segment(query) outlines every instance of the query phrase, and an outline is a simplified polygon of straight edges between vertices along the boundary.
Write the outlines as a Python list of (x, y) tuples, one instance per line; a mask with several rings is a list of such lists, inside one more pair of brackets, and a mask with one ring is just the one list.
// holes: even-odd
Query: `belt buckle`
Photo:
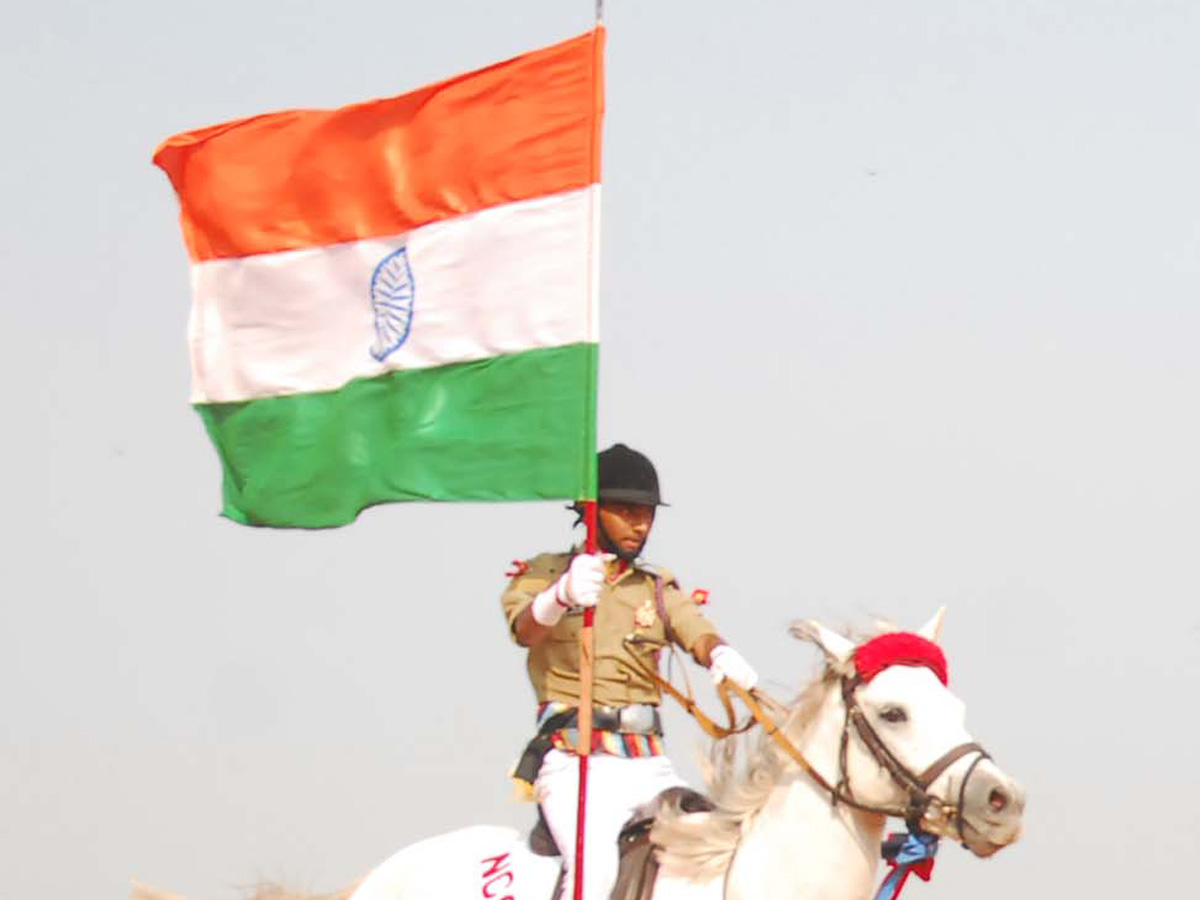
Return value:
[(621, 707), (618, 716), (618, 720), (621, 732), (641, 734), (651, 734), (654, 730), (655, 721), (654, 708), (647, 704), (634, 704)]

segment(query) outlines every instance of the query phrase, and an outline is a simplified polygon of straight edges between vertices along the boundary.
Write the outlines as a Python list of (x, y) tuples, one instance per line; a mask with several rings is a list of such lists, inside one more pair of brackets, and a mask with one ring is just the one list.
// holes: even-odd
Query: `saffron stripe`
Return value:
[(524, 199), (578, 189), (599, 180), (603, 29), (393, 98), (370, 101), (332, 110), (291, 110), (247, 118), (176, 135), (160, 144), (153, 161), (166, 172), (179, 196), (185, 242), (193, 262), (328, 245), (404, 233), (425, 224)]

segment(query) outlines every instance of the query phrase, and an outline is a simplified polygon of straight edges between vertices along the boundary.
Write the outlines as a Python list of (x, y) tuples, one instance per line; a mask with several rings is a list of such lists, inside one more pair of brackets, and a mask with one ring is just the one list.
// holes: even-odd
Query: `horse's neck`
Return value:
[[(743, 838), (730, 871), (727, 900), (861, 900), (870, 896), (886, 818), (862, 813), (841, 805), (833, 807), (828, 793), (797, 768), (778, 783)], [(806, 739), (800, 742), (799, 750), (831, 784), (837, 781), (837, 754), (845, 712), (836, 693), (829, 692)]]
[(859, 900), (870, 897), (885, 819), (860, 813), (841, 806), (834, 810), (826, 793), (806, 777), (798, 774), (795, 778), (778, 785), (743, 839), (735, 857), (728, 883), (727, 900)]

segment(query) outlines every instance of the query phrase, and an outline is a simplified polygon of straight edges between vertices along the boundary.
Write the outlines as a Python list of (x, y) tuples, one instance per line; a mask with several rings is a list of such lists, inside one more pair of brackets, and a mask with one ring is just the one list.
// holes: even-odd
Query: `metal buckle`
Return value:
[(618, 723), (619, 731), (627, 733), (650, 734), (657, 732), (657, 710), (649, 704), (634, 704), (620, 707), (618, 711)]

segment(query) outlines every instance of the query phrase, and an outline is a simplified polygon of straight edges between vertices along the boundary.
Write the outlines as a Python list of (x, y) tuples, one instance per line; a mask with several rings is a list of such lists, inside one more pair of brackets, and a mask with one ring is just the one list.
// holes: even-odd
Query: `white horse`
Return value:
[[(959, 841), (978, 856), (986, 857), (1019, 838), (1024, 804), (1022, 788), (992, 762), (964, 730), (964, 705), (945, 687), (945, 661), (936, 645), (942, 610), (915, 634), (891, 632), (857, 647), (850, 640), (814, 622), (793, 626), (793, 635), (816, 644), (825, 653), (825, 671), (790, 708), (762, 700), (780, 727), (777, 737), (760, 728), (757, 744), (743, 754), (732, 737), (715, 745), (708, 787), (717, 810), (702, 813), (660, 812), (651, 832), (661, 866), (653, 897), (662, 900), (866, 900), (873, 892), (886, 819), (897, 815), (927, 831)], [(475, 825), (403, 848), (376, 868), (349, 894), (350, 900), (549, 900), (560, 871), (559, 859), (532, 854), (517, 830)], [(159, 895), (145, 891), (134, 896), (151, 900)], [(293, 900), (293, 895), (278, 893), (277, 900)]]

